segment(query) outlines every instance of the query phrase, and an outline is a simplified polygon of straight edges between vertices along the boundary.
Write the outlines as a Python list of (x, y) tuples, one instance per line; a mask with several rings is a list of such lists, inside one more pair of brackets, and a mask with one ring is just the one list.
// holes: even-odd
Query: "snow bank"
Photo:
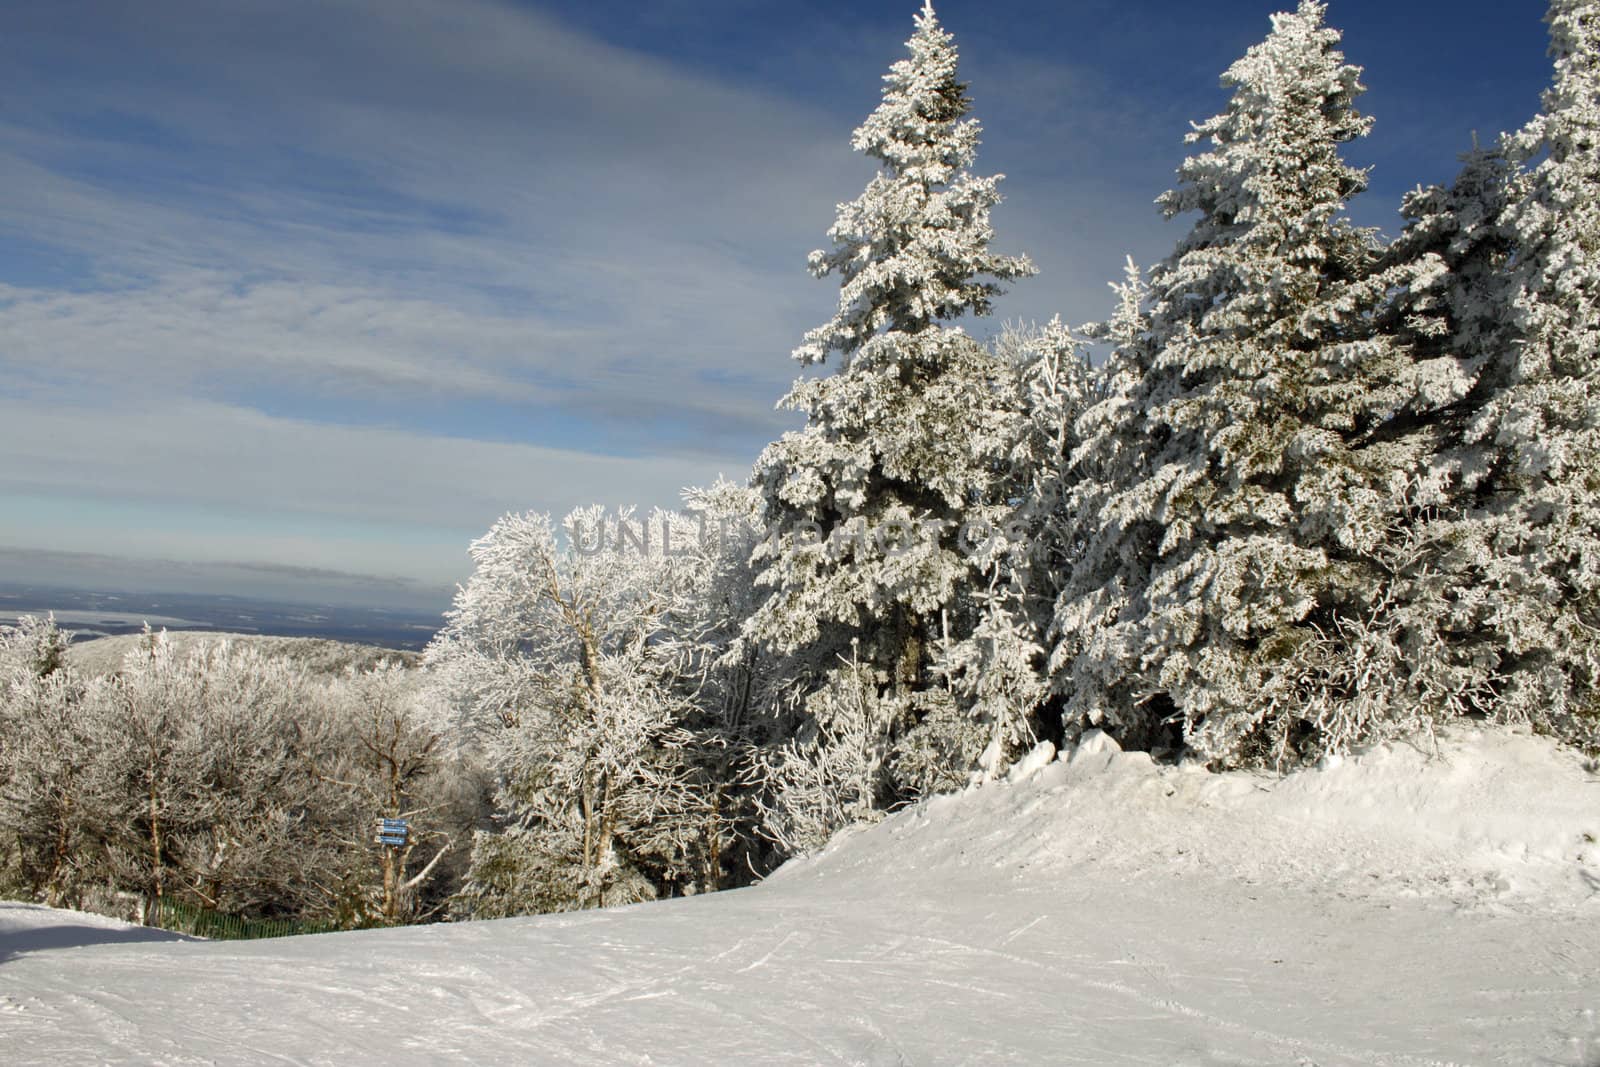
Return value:
[(1287, 776), (1245, 772), (1210, 773), (1195, 765), (1157, 766), (1146, 753), (1123, 753), (1109, 736), (1094, 730), (1060, 760), (1042, 768), (1025, 759), (1013, 784), (986, 784), (909, 809), (866, 833), (843, 836), (821, 855), (792, 863), (778, 877), (839, 874), (887, 866), (993, 868), (1053, 875), (1090, 865), (1127, 874), (1205, 872), (1251, 884), (1278, 884), (1360, 898), (1415, 898), (1456, 907), (1558, 911), (1592, 907), (1600, 918), (1600, 775), (1580, 754), (1524, 732), (1460, 727), (1415, 744), (1382, 745)]
[(1600, 904), (1592, 836), (1600, 819), (1600, 787), (1580, 759), (1536, 737), (1462, 730), (1441, 738), (1441, 753), (1388, 746), (1285, 779), (1157, 766), (1095, 734), (1060, 760), (1044, 749), (1016, 779), (937, 799), (850, 834), (751, 889), (600, 912), (238, 943), (139, 943), (154, 933), (94, 917), (0, 904), (0, 1047), (8, 1064), (144, 1063), (935, 1064), (960, 1063), (1360, 1065), (1544, 1064), (1591, 1067), (1600, 1061)]

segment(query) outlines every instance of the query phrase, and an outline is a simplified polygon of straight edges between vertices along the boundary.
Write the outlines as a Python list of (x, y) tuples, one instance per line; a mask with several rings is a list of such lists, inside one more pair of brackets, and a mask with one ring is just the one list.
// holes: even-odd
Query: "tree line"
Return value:
[[(164, 907), (177, 905), (224, 915), (304, 921), (326, 926), (384, 925), (440, 916), (464, 868), (487, 785), (481, 771), (447, 740), (414, 673), (392, 663), (340, 676), (313, 673), (292, 660), (226, 641), (204, 643), (180, 655), (162, 633), (150, 633), (112, 674), (86, 676), (71, 668), (66, 637), (51, 620), (28, 618), (0, 632), (0, 887), (6, 895), (156, 922)], [(403, 848), (375, 846), (376, 820), (407, 816), (413, 830)]]

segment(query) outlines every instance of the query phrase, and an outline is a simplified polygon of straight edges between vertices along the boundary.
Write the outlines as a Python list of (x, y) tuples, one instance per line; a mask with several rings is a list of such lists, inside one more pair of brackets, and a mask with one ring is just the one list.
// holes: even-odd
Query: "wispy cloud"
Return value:
[(0, 236), (0, 376), (0, 540), (201, 560), (253, 557), (280, 566), (414, 574), (433, 584), (460, 577), (466, 541), (506, 509), (564, 510), (581, 500), (669, 504), (681, 486), (743, 471), (760, 443), (787, 425), (771, 408), (791, 374), (782, 355), (827, 299), (804, 285), (799, 265), (854, 161), (818, 147), (839, 133), (804, 103), (758, 95), (592, 39), (539, 12), (489, 0), (338, 1), (314, 5), (165, 1), (134, 7), (66, 1), (0, 16), (0, 185)]
[(212, 561), (180, 560), (39, 549), (23, 549), (0, 545), (0, 580), (38, 590), (57, 588), (97, 588), (102, 591), (216, 593), (255, 597), (281, 603), (353, 603), (365, 606), (413, 609), (424, 604), (435, 611), (448, 602), (448, 590), (408, 578), (249, 561)]
[[(481, 0), (395, 4), (349, 1), (312, 6), (168, 2), (140, 12), (96, 11), (102, 31), (153, 62), (131, 69), (132, 85), (101, 78), (56, 94), (30, 94), (0, 133), (0, 179), (8, 187), (0, 227), (90, 266), (71, 293), (9, 290), (7, 323), (29, 353), (0, 358), (37, 368), (40, 354), (78, 374), (130, 372), (151, 386), (248, 385), (270, 376), (274, 387), (482, 393), (578, 408), (628, 424), (647, 406), (659, 418), (739, 435), (746, 450), (780, 424), (767, 411), (790, 373), (780, 357), (823, 300), (795, 283), (799, 262), (851, 161), (818, 145), (838, 134), (800, 104), (752, 95), (584, 37), (539, 13)], [(65, 3), (43, 28), (65, 29), (78, 5)], [(63, 71), (95, 58), (67, 49)]]

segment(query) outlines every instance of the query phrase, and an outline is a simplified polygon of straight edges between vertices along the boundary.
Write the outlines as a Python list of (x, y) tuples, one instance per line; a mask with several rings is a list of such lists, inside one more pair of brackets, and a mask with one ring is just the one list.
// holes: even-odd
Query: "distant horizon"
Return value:
[(268, 637), (304, 637), (419, 651), (445, 623), (444, 611), (384, 607), (317, 600), (297, 601), (217, 593), (73, 587), (16, 583), (0, 578), (0, 627), (13, 625), (20, 617), (53, 615), (61, 628), (75, 634), (75, 640), (140, 633), (146, 624), (156, 630), (246, 634)]

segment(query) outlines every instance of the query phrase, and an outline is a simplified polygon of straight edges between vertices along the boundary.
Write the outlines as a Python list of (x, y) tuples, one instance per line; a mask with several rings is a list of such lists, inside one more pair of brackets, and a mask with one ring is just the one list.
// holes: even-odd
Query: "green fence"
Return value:
[(332, 932), (340, 928), (332, 924), (309, 923), (290, 919), (253, 919), (222, 913), (162, 897), (149, 924), (166, 930), (216, 940), (246, 940)]

